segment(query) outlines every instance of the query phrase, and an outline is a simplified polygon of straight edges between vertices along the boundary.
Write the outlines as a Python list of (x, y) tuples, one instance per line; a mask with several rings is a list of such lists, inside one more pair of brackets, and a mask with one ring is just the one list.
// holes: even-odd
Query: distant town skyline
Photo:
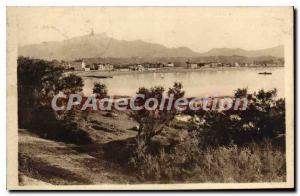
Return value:
[(197, 52), (205, 52), (213, 48), (240, 48), (248, 50), (255, 50), (273, 47), (284, 44), (286, 38), (290, 33), (290, 25), (292, 21), (285, 20), (292, 14), (292, 9), (279, 7), (275, 8), (262, 7), (255, 9), (250, 9), (246, 7), (219, 8), (201, 7), (186, 8), (182, 7), (170, 7), (166, 8), (160, 7), (136, 8), (132, 7), (120, 8), (105, 7), (89, 8), (43, 7), (34, 8), (24, 7), (19, 9), (18, 14), (14, 14), (18, 25), (17, 37), (19, 46), (34, 44), (51, 41), (60, 41), (89, 34), (92, 29), (95, 34), (105, 33), (110, 37), (117, 39), (130, 41), (137, 40), (148, 42), (161, 44), (167, 47), (178, 47), (185, 46)]

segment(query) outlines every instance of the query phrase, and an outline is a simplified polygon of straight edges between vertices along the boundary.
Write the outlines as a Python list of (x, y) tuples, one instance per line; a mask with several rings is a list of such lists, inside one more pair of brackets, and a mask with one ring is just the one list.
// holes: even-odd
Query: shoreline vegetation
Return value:
[[(178, 116), (183, 114), (179, 111), (151, 111), (147, 110), (133, 111), (82, 111), (75, 107), (71, 111), (61, 112), (55, 112), (51, 107), (51, 101), (54, 95), (61, 91), (66, 94), (81, 93), (84, 85), (83, 78), (96, 72), (74, 72), (67, 74), (61, 68), (53, 66), (49, 61), (19, 57), (18, 62), (18, 90), (19, 162), (19, 179), (20, 185), (28, 185), (49, 183), (54, 185), (105, 184), (174, 183), (240, 182), (286, 182), (285, 137), (285, 100), (276, 97), (276, 89), (270, 91), (260, 90), (254, 93), (250, 93), (245, 89), (237, 89), (234, 93), (234, 98), (247, 97), (249, 104), (246, 110), (196, 113), (191, 112), (187, 114), (191, 117), (186, 121), (178, 120)], [(161, 87), (141, 88), (137, 89), (137, 93), (143, 94), (148, 98), (161, 98), (163, 93), (174, 94), (177, 100), (185, 96), (184, 86), (180, 83), (175, 83), (167, 89)], [(110, 91), (103, 83), (95, 83), (92, 91), (97, 95), (97, 99), (103, 99)], [(99, 73), (102, 77), (111, 74), (124, 74), (120, 72)]]

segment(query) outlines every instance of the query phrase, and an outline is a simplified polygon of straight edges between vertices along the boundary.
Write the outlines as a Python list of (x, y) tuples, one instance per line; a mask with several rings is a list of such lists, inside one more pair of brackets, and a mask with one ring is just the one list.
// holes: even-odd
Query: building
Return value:
[(92, 70), (99, 70), (100, 69), (100, 65), (95, 63), (88, 65), (91, 71)]
[(86, 65), (84, 61), (79, 62), (81, 61), (75, 61), (71, 63), (70, 64), (70, 68), (71, 68), (77, 71), (81, 71), (85, 70), (86, 66)]
[(145, 69), (143, 65), (139, 64), (133, 64), (135, 65), (130, 65), (129, 68), (131, 71), (144, 71)]
[(110, 71), (114, 70), (114, 65), (108, 64), (107, 64), (103, 67), (105, 67), (105, 70)]
[(112, 71), (114, 68), (114, 66), (110, 64), (98, 64), (97, 67), (98, 65), (98, 70), (103, 71)]
[(186, 67), (186, 62), (178, 61), (176, 62), (174, 62), (174, 67)]
[(217, 67), (223, 67), (223, 64), (219, 62), (215, 62), (217, 63), (212, 63), (212, 67), (216, 68)]
[(173, 63), (170, 62), (165, 65), (168, 67), (174, 67), (174, 63)]
[(67, 69), (71, 69), (71, 64), (68, 62), (64, 62), (62, 65), (63, 68)]
[(137, 65), (137, 71), (144, 71), (145, 69), (142, 65), (138, 64), (140, 65)]
[(98, 64), (98, 70), (104, 71), (105, 69), (105, 65), (103, 64)]
[(187, 62), (187, 68), (191, 69), (195, 69), (198, 68), (198, 64), (196, 63)]

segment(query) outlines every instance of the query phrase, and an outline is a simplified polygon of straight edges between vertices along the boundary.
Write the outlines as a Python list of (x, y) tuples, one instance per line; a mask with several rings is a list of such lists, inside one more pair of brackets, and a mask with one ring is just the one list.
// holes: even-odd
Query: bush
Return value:
[[(281, 135), (285, 135), (285, 99), (280, 99), (276, 100), (276, 90), (267, 91), (261, 90), (253, 94), (248, 94), (246, 89), (238, 89), (235, 94), (235, 98), (246, 97), (248, 101), (248, 105), (246, 110), (241, 110), (213, 111), (209, 111), (197, 116), (202, 121), (195, 126), (195, 122), (191, 122), (191, 126), (192, 130), (197, 130), (202, 147), (211, 146), (221, 146), (235, 144), (241, 146), (254, 142), (259, 143), (267, 139), (274, 139)], [(281, 147), (285, 149), (285, 143), (280, 143)]]
[(94, 83), (93, 92), (93, 94), (95, 94), (97, 98), (105, 98), (107, 95), (107, 89), (106, 85), (98, 82), (96, 83)]
[[(135, 105), (143, 108), (140, 110), (132, 110), (131, 117), (139, 123), (138, 137), (142, 138), (143, 137), (145, 141), (144, 141), (148, 146), (152, 137), (160, 134), (164, 130), (165, 126), (169, 124), (174, 118), (177, 113), (179, 112), (174, 109), (168, 110), (164, 109), (160, 109), (159, 105), (160, 106), (163, 99), (163, 94), (165, 91), (163, 87), (158, 86), (153, 88), (148, 89), (144, 87), (140, 88), (136, 94), (144, 95), (144, 98), (137, 98)], [(184, 96), (185, 91), (182, 90), (182, 84), (175, 82), (172, 88), (169, 88), (167, 94), (169, 95), (173, 94), (174, 98), (174, 101)], [(155, 98), (159, 104), (152, 110), (148, 110), (145, 106), (145, 101), (151, 98)], [(152, 107), (155, 105), (150, 105), (148, 106)]]
[(81, 92), (84, 85), (83, 79), (81, 77), (77, 76), (74, 74), (70, 74), (70, 75), (63, 77), (59, 80), (59, 90), (64, 92), (64, 94), (75, 94)]
[(252, 144), (247, 147), (238, 147), (234, 145), (226, 147), (208, 148), (202, 153), (196, 166), (193, 171), (194, 176), (190, 177), (190, 181), (195, 182), (195, 181), (200, 182), (282, 182), (286, 181), (286, 173), (285, 152), (280, 149), (274, 147), (269, 143), (263, 144), (265, 145)]
[(186, 141), (175, 148), (169, 153), (166, 153), (163, 149), (156, 154), (147, 153), (143, 142), (139, 144), (130, 162), (131, 166), (139, 172), (137, 174), (142, 181), (155, 183), (178, 183), (187, 182), (189, 183), (212, 182), (282, 182), (286, 181), (286, 170), (285, 153), (282, 149), (274, 147), (271, 143), (265, 143), (261, 145), (256, 144), (252, 144), (247, 147), (239, 147), (235, 145), (227, 146), (211, 147), (204, 149), (199, 148), (195, 139), (191, 139)]
[(48, 139), (56, 140), (65, 142), (69, 143), (80, 144), (87, 144), (92, 143), (92, 139), (91, 138), (87, 132), (80, 128), (78, 122), (72, 121), (66, 119), (60, 120), (57, 119), (55, 113), (50, 106), (41, 106), (43, 107), (36, 108), (33, 113), (34, 113), (32, 121), (31, 131), (36, 133), (42, 137)]
[(133, 153), (129, 163), (129, 165), (137, 171), (138, 171), (137, 175), (142, 181), (153, 182), (168, 183), (173, 182), (181, 182), (185, 180), (191, 173), (191, 169), (196, 163), (196, 159), (199, 155), (199, 150), (198, 146), (197, 139), (190, 134), (188, 138), (181, 143), (168, 150), (161, 148), (158, 152), (154, 151), (150, 151), (149, 148), (142, 138), (136, 140), (137, 144), (136, 148)]

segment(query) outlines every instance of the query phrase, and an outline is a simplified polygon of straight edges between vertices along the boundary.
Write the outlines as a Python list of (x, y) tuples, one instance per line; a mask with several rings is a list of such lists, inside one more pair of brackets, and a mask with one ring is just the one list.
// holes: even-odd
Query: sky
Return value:
[(95, 33), (105, 33), (111, 37), (122, 40), (141, 40), (154, 43), (158, 43), (170, 47), (178, 47), (185, 46), (197, 52), (204, 52), (214, 48), (241, 48), (249, 50), (263, 49), (283, 44), (285, 38), (291, 34), (292, 30), (292, 7), (261, 7), (257, 8), (237, 7), (231, 8), (213, 7), (142, 7), (86, 7), (82, 8), (78, 7), (24, 7), (20, 8), (16, 8), (8, 8), (8, 17), (12, 17), (15, 21), (17, 25), (17, 37), (19, 46), (44, 42), (45, 41), (59, 41), (78, 36), (86, 35), (93, 29)]

